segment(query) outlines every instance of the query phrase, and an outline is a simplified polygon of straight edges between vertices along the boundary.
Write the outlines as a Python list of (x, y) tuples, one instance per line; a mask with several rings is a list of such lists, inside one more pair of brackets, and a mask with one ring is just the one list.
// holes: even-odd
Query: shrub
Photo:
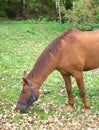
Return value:
[(95, 0), (94, 1), (89, 3), (89, 4), (84, 3), (82, 0), (79, 1), (75, 0), (74, 2), (73, 0), (73, 8), (71, 9), (65, 10), (64, 6), (62, 4), (61, 6), (61, 10), (62, 18), (64, 22), (68, 21), (72, 23), (76, 23), (81, 24), (85, 26), (85, 24), (90, 22), (95, 23), (93, 22), (98, 23), (99, 19), (99, 6), (98, 8), (97, 4)]

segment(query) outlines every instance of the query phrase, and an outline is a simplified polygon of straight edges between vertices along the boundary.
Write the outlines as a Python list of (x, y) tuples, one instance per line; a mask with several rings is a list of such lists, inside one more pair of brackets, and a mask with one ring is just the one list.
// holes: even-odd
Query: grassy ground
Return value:
[(79, 93), (77, 86), (74, 79), (72, 79), (73, 86), (73, 94), (75, 98), (75, 107), (74, 111), (70, 113), (66, 111), (67, 101), (68, 101), (64, 83), (62, 78), (58, 72), (53, 72), (47, 79), (44, 83), (40, 91), (41, 92), (39, 100), (35, 104), (34, 108), (30, 110), (28, 114), (24, 114), (16, 113), (14, 110), (15, 105), (20, 93), (21, 89), (21, 84), (20, 82), (23, 75), (24, 70), (29, 72), (33, 66), (36, 60), (39, 55), (48, 44), (58, 35), (65, 30), (65, 26), (57, 23), (51, 22), (48, 23), (44, 22), (39, 22), (28, 20), (29, 21), (12, 22), (8, 22), (10, 21), (0, 23), (0, 129), (5, 130), (16, 129), (44, 130), (81, 130), (87, 130), (88, 128), (92, 129), (99, 130), (99, 69), (91, 72), (84, 73), (85, 85), (87, 95), (91, 108), (92, 113), (88, 116), (83, 114), (83, 105)]

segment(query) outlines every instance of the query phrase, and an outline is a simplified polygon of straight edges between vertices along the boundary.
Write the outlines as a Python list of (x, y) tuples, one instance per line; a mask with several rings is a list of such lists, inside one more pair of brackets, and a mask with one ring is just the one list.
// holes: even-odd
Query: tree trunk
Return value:
[(58, 13), (59, 19), (60, 24), (62, 22), (61, 17), (60, 4), (60, 0), (56, 0), (56, 9)]
[(26, 2), (27, 1), (23, 0), (23, 13), (25, 16), (25, 8)]

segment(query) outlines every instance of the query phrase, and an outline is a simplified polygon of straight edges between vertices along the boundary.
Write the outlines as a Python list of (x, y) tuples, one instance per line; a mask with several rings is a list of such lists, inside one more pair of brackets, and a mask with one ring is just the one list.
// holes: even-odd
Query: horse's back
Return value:
[(66, 38), (62, 39), (61, 40), (61, 44), (62, 46), (61, 51), (62, 55), (61, 53), (61, 58), (59, 62), (60, 62), (57, 68), (61, 70), (60, 71), (64, 72), (66, 71), (70, 72), (68, 71), (73, 71), (73, 69), (84, 70), (89, 70), (94, 69), (99, 67), (99, 30), (95, 31), (87, 31), (83, 32), (78, 30), (72, 30), (68, 35)]

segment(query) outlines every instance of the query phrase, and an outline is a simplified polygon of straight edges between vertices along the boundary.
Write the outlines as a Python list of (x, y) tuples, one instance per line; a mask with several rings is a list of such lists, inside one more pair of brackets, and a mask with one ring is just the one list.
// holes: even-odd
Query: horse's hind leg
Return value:
[(74, 102), (72, 92), (71, 79), (69, 75), (66, 75), (62, 74), (63, 78), (65, 82), (67, 92), (68, 96), (68, 111), (72, 111), (73, 109)]
[(80, 94), (82, 98), (82, 100), (84, 104), (85, 109), (85, 113), (88, 113), (86, 114), (90, 113), (90, 108), (87, 100), (86, 97), (84, 85), (83, 77), (83, 73), (81, 72), (77, 72), (76, 75), (74, 75), (75, 78), (78, 86), (79, 88)]

